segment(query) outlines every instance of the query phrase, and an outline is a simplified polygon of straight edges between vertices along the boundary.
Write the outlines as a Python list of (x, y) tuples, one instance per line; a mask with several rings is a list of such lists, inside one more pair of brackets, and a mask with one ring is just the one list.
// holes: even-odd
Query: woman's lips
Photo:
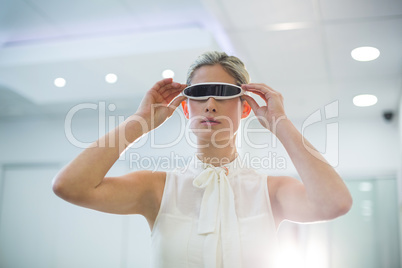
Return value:
[(211, 126), (221, 124), (218, 122), (205, 121), (201, 122), (202, 125), (206, 125)]
[(220, 124), (220, 122), (215, 120), (216, 119), (210, 118), (205, 119), (207, 120), (203, 120), (202, 119), (201, 124), (206, 125), (215, 125)]

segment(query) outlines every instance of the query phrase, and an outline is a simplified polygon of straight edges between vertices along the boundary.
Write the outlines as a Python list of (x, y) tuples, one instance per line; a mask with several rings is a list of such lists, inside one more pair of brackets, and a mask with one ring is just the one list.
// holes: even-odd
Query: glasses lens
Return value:
[(184, 92), (187, 96), (194, 97), (215, 96), (221, 96), (226, 97), (238, 95), (241, 91), (241, 89), (235, 86), (218, 84), (205, 84), (201, 85), (195, 85), (187, 88)]

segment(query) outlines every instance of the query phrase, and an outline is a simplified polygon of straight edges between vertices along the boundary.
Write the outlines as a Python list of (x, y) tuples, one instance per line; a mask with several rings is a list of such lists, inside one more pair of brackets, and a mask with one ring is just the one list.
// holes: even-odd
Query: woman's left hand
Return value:
[(251, 96), (245, 95), (242, 96), (248, 103), (251, 107), (254, 113), (257, 117), (260, 123), (266, 128), (271, 131), (273, 130), (274, 124), (278, 122), (278, 120), (285, 119), (286, 117), (284, 106), (284, 100), (282, 95), (268, 86), (264, 84), (258, 83), (242, 84), (241, 86), (244, 90), (255, 94), (261, 97), (265, 101), (266, 105), (261, 107)]

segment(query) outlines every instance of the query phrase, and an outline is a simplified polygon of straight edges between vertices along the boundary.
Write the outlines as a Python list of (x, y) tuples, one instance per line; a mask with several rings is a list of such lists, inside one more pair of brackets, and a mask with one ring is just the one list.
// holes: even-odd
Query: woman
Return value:
[[(120, 214), (141, 214), (146, 218), (152, 231), (152, 267), (272, 267), (275, 257), (276, 241), (275, 234), (277, 226), (284, 220), (307, 222), (329, 220), (344, 214), (351, 208), (352, 200), (348, 190), (340, 177), (318, 152), (314, 156), (305, 147), (302, 135), (286, 117), (282, 95), (264, 84), (249, 83), (249, 77), (244, 65), (238, 58), (218, 52), (209, 52), (200, 56), (189, 69), (187, 85), (173, 82), (171, 78), (159, 81), (147, 92), (136, 113), (80, 154), (55, 177), (53, 188), (55, 193), (62, 198), (77, 205), (105, 212)], [(188, 167), (169, 172), (136, 171), (119, 177), (104, 177), (126, 147), (163, 123), (174, 111), (182, 103), (184, 114), (190, 121), (190, 126), (197, 138), (197, 154)], [(252, 109), (261, 124), (275, 134), (287, 151), (302, 181), (286, 176), (268, 176), (246, 167), (241, 167), (235, 144), (236, 134), (241, 119), (247, 117)], [(253, 93), (265, 100), (266, 106), (261, 106), (248, 94), (233, 95), (220, 99), (212, 93), (202, 93), (203, 99), (180, 94), (189, 85), (196, 85), (200, 83), (211, 83), (240, 85), (243, 91)]]

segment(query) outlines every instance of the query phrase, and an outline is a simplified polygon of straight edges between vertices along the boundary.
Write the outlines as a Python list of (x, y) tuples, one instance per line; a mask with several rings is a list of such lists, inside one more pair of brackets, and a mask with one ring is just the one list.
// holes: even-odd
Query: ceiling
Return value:
[[(174, 0), (170, 1), (154, 0), (145, 1), (133, 0), (75, 0), (65, 1), (43, 0), (1, 0), (0, 21), (0, 118), (48, 114), (63, 114), (79, 103), (98, 103), (102, 101), (116, 105), (116, 110), (133, 112), (144, 94), (161, 76), (162, 70), (169, 69), (175, 71), (175, 80), (184, 83), (188, 66), (199, 54), (209, 50), (220, 50), (240, 57), (246, 64), (253, 82), (264, 83), (284, 94), (286, 110), (290, 118), (302, 119), (331, 103), (339, 100), (339, 113), (341, 117), (356, 118), (368, 118), (381, 117), (384, 111), (397, 111), (402, 87), (402, 0), (251, 0), (247, 1), (233, 0)], [(359, 62), (352, 59), (350, 53), (355, 47), (372, 46), (378, 48), (382, 54), (376, 61)], [(352, 97), (362, 93), (376, 95), (379, 102), (374, 106), (361, 108), (353, 106)], [(119, 76), (116, 84), (107, 84), (103, 78), (109, 73), (114, 73)], [(58, 77), (66, 78), (67, 84), (62, 88), (54, 87), (53, 80)]]

